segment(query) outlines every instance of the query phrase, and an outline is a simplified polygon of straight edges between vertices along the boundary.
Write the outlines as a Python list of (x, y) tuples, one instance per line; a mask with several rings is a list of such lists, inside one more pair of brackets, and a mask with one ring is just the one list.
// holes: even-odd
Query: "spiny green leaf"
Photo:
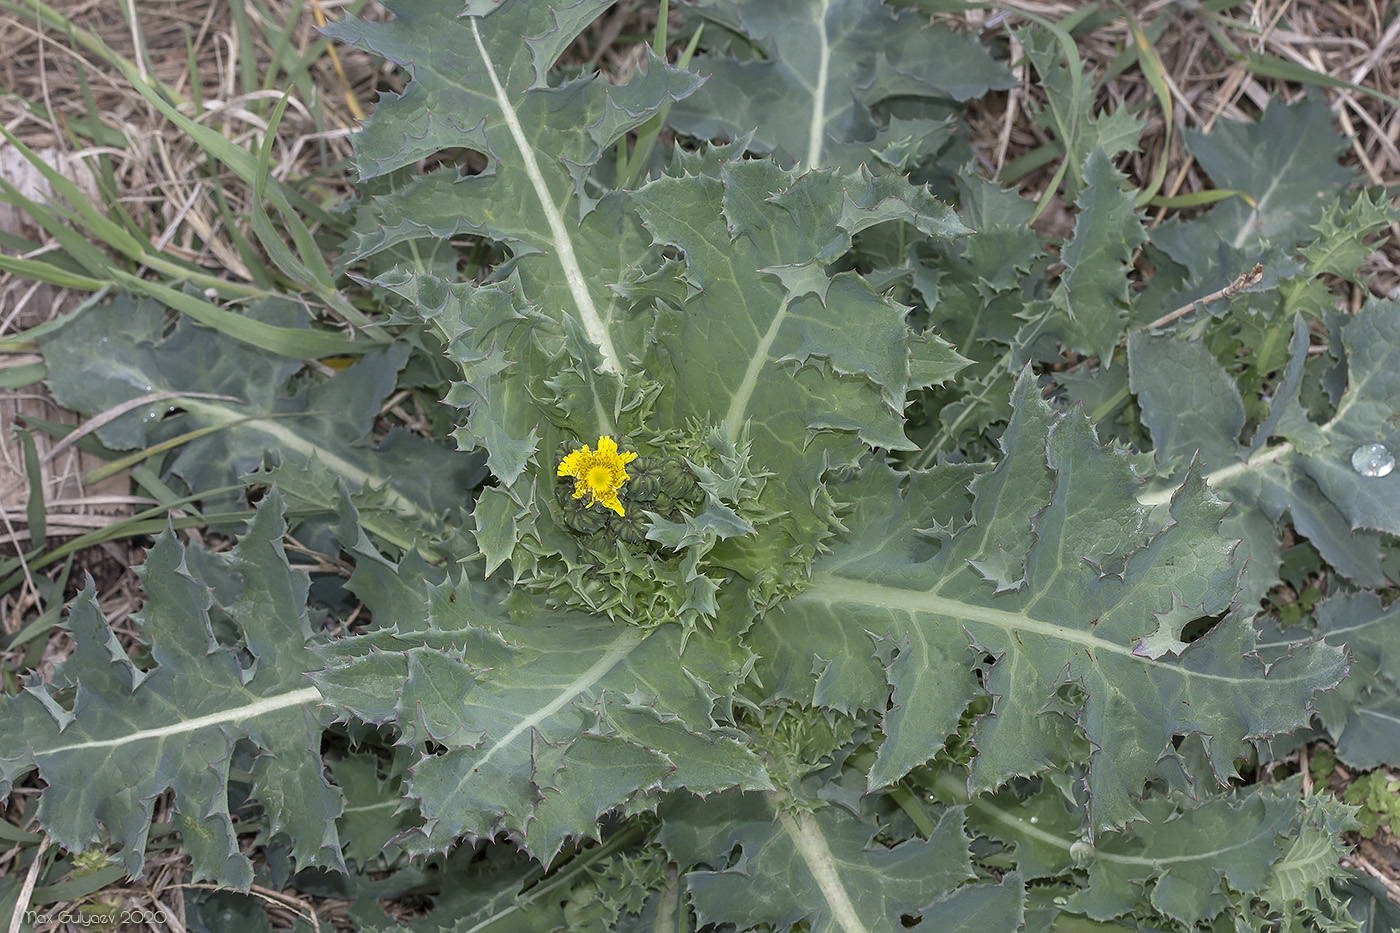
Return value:
[(912, 840), (890, 849), (871, 841), (875, 831), (839, 807), (789, 812), (776, 803), (775, 795), (727, 792), (703, 801), (687, 795), (670, 798), (663, 806), (660, 840), (670, 856), (686, 870), (684, 881), (700, 925), (738, 916), (747, 924), (767, 923), (782, 931), (805, 919), (815, 933), (891, 933), (902, 929), (900, 915), (917, 914), (932, 892), (947, 892), (972, 876), (961, 807), (946, 811), (928, 840)]
[(1095, 149), (1084, 164), (1084, 187), (1078, 198), (1074, 235), (1061, 254), (1066, 267), (1051, 302), (1067, 320), (1062, 326), (1067, 347), (1079, 352), (1097, 354), (1106, 367), (1110, 363), (1114, 347), (1121, 338), (1127, 316), (1128, 294), (1127, 274), (1134, 252), (1146, 237), (1135, 211), (1135, 193), (1118, 188), (1125, 177), (1116, 171), (1103, 149)]
[[(1341, 340), (1346, 349), (1350, 379), (1331, 419), (1315, 425), (1299, 400), (1309, 331), (1301, 316), (1296, 319), (1288, 366), (1250, 448), (1238, 444), (1230, 431), (1239, 415), (1201, 415), (1187, 386), (1216, 386), (1228, 399), (1227, 378), (1209, 354), (1172, 347), (1170, 337), (1137, 337), (1130, 349), (1134, 387), (1156, 441), (1158, 470), (1168, 475), (1195, 446), (1211, 451), (1214, 460), (1203, 463), (1211, 487), (1238, 503), (1238, 518), (1226, 524), (1225, 533), (1241, 536), (1252, 568), (1245, 581), (1248, 598), (1255, 601), (1275, 582), (1279, 558), (1274, 522), (1287, 511), (1295, 527), (1340, 571), (1362, 585), (1385, 585), (1376, 531), (1400, 535), (1400, 471), (1367, 476), (1352, 465), (1354, 453), (1375, 443), (1390, 451), (1400, 451), (1400, 433), (1391, 417), (1400, 401), (1400, 303), (1372, 300), (1342, 328)], [(1166, 490), (1140, 495), (1145, 504), (1166, 502)], [(1185, 430), (1175, 427), (1179, 418), (1190, 422)]]
[(348, 19), (327, 31), (411, 68), (414, 78), (403, 95), (378, 106), (355, 142), (361, 177), (372, 177), (448, 148), (470, 148), (489, 156), (487, 172), (461, 179), (452, 171), (429, 174), (375, 200), (381, 215), (378, 235), (352, 250), (360, 258), (402, 239), (475, 230), (508, 244), (521, 261), (521, 274), (532, 300), (554, 317), (563, 308), (577, 320), (611, 372), (626, 370), (625, 347), (616, 346), (612, 332), (614, 308), (605, 271), (635, 258), (636, 251), (617, 228), (616, 209), (600, 204), (594, 232), (574, 229), (597, 202), (584, 194), (588, 169), (614, 141), (674, 99), (693, 92), (700, 79), (657, 60), (626, 84), (616, 87), (594, 77), (548, 87), (541, 71), (611, 0), (550, 4), (515, 0), (473, 8), (460, 17), (427, 0), (403, 0), (392, 5), (397, 15), (389, 24)]
[[(443, 173), (408, 182), (375, 199), (382, 221), (354, 251), (360, 257), (390, 244), (393, 238), (474, 229), (507, 246), (514, 255), (493, 284), (480, 287), (401, 272), (383, 273), (375, 282), (401, 296), (439, 330), (465, 377), (447, 399), (468, 412), (460, 443), (485, 446), (489, 464), (514, 504), (516, 547), (503, 538), (505, 502), (493, 500), (496, 519), (480, 527), (495, 536), (479, 544), (494, 567), (509, 558), (515, 579), (534, 579), (547, 564), (556, 586), (575, 589), (576, 605), (635, 615), (635, 586), (612, 573), (596, 595), (574, 573), (612, 558), (574, 539), (549, 501), (559, 443), (614, 436), (639, 444), (700, 435), (723, 423), (732, 442), (751, 419), (755, 468), (773, 476), (753, 505), (771, 521), (744, 514), (731, 528), (757, 530), (716, 547), (707, 562), (754, 577), (767, 569), (806, 563), (831, 520), (820, 478), (828, 466), (851, 462), (871, 443), (902, 448), (902, 409), (914, 379), (945, 380), (962, 361), (930, 335), (910, 336), (902, 307), (877, 294), (853, 272), (829, 276), (824, 267), (849, 249), (852, 235), (891, 220), (943, 238), (966, 232), (949, 208), (900, 178), (820, 173), (799, 177), (764, 164), (738, 161), (739, 145), (677, 163), (683, 178), (659, 179), (635, 194), (614, 192), (597, 200), (584, 194), (589, 168), (607, 145), (665, 105), (692, 92), (698, 79), (658, 63), (619, 88), (589, 78), (550, 88), (540, 76), (547, 63), (603, 7), (593, 0), (558, 8), (515, 2), (453, 21), (408, 2), (392, 25), (354, 23), (339, 30), (414, 66), (415, 83), (368, 122), (360, 148), (367, 174), (448, 144), (477, 148), (495, 159), (486, 174), (463, 179)], [(673, 580), (684, 625), (711, 611), (717, 580), (693, 552), (689, 569), (670, 566), (671, 557), (628, 552), (613, 563), (639, 565), (631, 577)], [(461, 56), (416, 50), (439, 43), (443, 35), (457, 36)], [(867, 340), (849, 341), (843, 321), (874, 325)], [(662, 257), (676, 245), (686, 252), (684, 265)], [(438, 117), (449, 103), (459, 122), (449, 125)]]
[[(1039, 76), (1038, 84), (1047, 91), (1047, 104), (1036, 113), (1037, 122), (1055, 134), (1064, 147), (1069, 180), (1066, 194), (1075, 199), (1085, 179), (1080, 174), (1094, 150), (1099, 149), (1109, 158), (1134, 148), (1145, 124), (1126, 107), (1104, 114), (1094, 113), (1094, 89), (1086, 75), (1077, 72), (1079, 60), (1065, 61), (1066, 48), (1074, 55), (1073, 44), (1063, 32), (1058, 37), (1043, 29), (1021, 28), (1012, 31)], [(1061, 41), (1071, 42), (1063, 47)]]
[(1257, 892), (1264, 888), (1281, 853), (1275, 849), (1277, 837), (1288, 835), (1299, 804), (1295, 795), (1280, 793), (1252, 793), (1235, 800), (1224, 797), (1210, 798), (1198, 806), (1188, 807), (1178, 800), (1154, 799), (1140, 804), (1147, 822), (1131, 825), (1122, 832), (1099, 840), (1088, 858), (1088, 887), (1071, 897), (1066, 907), (1099, 920), (1110, 920), (1131, 911), (1138, 901), (1138, 890), (1149, 885), (1151, 903), (1162, 913), (1188, 926), (1212, 919), (1230, 903), (1221, 882), (1240, 892)]
[[(1256, 897), (1265, 897), (1281, 913), (1326, 896), (1331, 881), (1340, 875), (1341, 849), (1317, 842), (1331, 837), (1314, 829), (1323, 822), (1317, 797), (1303, 797), (1298, 779), (1281, 784), (1244, 788), (1229, 795), (1193, 800), (1179, 793), (1145, 799), (1140, 806), (1147, 819), (1089, 843), (1081, 839), (1081, 816), (1062, 788), (1045, 781), (1039, 792), (1023, 799), (1010, 792), (975, 800), (968, 808), (970, 827), (1014, 847), (1014, 863), (1032, 879), (1052, 878), (1074, 866), (1082, 880), (1062, 903), (1065, 911), (1105, 923), (1135, 913), (1145, 897), (1156, 911), (1188, 927), (1250, 916)], [(1327, 822), (1344, 819), (1344, 808), (1324, 797)]]
[[(1385, 608), (1373, 593), (1338, 593), (1319, 603), (1316, 610), (1317, 635), (1335, 647), (1345, 646), (1352, 660), (1349, 676), (1334, 690), (1317, 697), (1318, 715), (1339, 756), (1350, 768), (1367, 770), (1400, 762), (1400, 641), (1400, 602)], [(1269, 661), (1288, 652), (1293, 644), (1314, 636), (1313, 630), (1266, 628), (1258, 650)]]
[(1336, 201), (1327, 204), (1320, 219), (1314, 226), (1317, 237), (1300, 251), (1309, 272), (1315, 275), (1331, 275), (1358, 281), (1358, 271), (1377, 246), (1370, 240), (1400, 217), (1385, 197), (1369, 191), (1361, 191), (1350, 202)]
[(1343, 840), (1342, 833), (1359, 827), (1351, 809), (1328, 794), (1304, 797), (1302, 811), (1285, 849), (1283, 841), (1278, 844), (1283, 856), (1273, 867), (1268, 888), (1261, 892), (1262, 898), (1274, 912), (1284, 916), (1311, 916), (1323, 909), (1332, 916), (1345, 918), (1339, 899), (1332, 893), (1332, 886), (1347, 875), (1338, 863), (1350, 848)]
[(1266, 243), (1282, 249), (1306, 238), (1339, 188), (1351, 181), (1353, 173), (1336, 162), (1348, 144), (1332, 127), (1333, 115), (1325, 99), (1316, 94), (1292, 106), (1272, 99), (1256, 124), (1220, 121), (1208, 135), (1189, 129), (1183, 131), (1187, 148), (1209, 175), (1217, 188), (1245, 191), (1254, 203), (1235, 198), (1218, 203), (1204, 216), (1204, 226), (1217, 232), (1225, 243), (1236, 249)]
[[(775, 474), (759, 501), (787, 517), (760, 531), (760, 539), (735, 567), (748, 575), (782, 562), (789, 552), (807, 553), (826, 532), (830, 509), (822, 503), (820, 479), (827, 466), (853, 462), (871, 443), (896, 449), (909, 447), (902, 430), (903, 398), (912, 385), (909, 332), (904, 322), (905, 309), (879, 295), (852, 272), (828, 277), (821, 266), (845, 252), (854, 233), (888, 220), (899, 220), (944, 237), (964, 230), (947, 208), (898, 178), (787, 172), (767, 162), (722, 162), (714, 173), (657, 178), (635, 195), (642, 217), (657, 241), (679, 247), (685, 254), (686, 299), (662, 311), (657, 331), (671, 383), (659, 406), (677, 427), (692, 419), (721, 424), (732, 439), (752, 421), (752, 457), (763, 470)], [(954, 370), (962, 360), (942, 343), (927, 339), (920, 347), (920, 373), (943, 375)]]
[(659, 790), (684, 787), (706, 794), (728, 787), (767, 788), (764, 766), (713, 719), (715, 702), (741, 672), (712, 636), (697, 633), (682, 650), (680, 628), (669, 625), (649, 634), (633, 626), (561, 612), (549, 613), (521, 606), (514, 618), (464, 581), (432, 590), (427, 628), (388, 630), (335, 642), (320, 649), (328, 667), (312, 677), (329, 703), (365, 721), (396, 726), (403, 742), (420, 750), (405, 791), (418, 801), (427, 823), (414, 847), (443, 849), (461, 835), (488, 837), (504, 831), (547, 863), (568, 836), (597, 836), (596, 817), (616, 807), (652, 809)]
[(486, 559), (485, 575), (489, 575), (511, 556), (516, 540), (516, 513), (518, 506), (512, 501), (507, 493), (497, 488), (488, 487), (479, 494), (474, 515), (476, 527), (476, 539)]
[(813, 169), (836, 165), (848, 171), (872, 162), (872, 150), (882, 153), (884, 161), (902, 168), (910, 158), (889, 153), (901, 131), (925, 142), (916, 152), (935, 151), (926, 141), (939, 125), (930, 119), (920, 126), (894, 121), (877, 111), (881, 102), (898, 96), (903, 103), (967, 99), (1014, 85), (1009, 71), (993, 59), (971, 33), (954, 33), (908, 9), (895, 12), (879, 0), (712, 0), (697, 8), (711, 29), (738, 29), (762, 51), (763, 59), (747, 61), (700, 55), (691, 64), (708, 81), (697, 93), (673, 107), (668, 121), (685, 133), (703, 138), (750, 136), (749, 147)]
[(851, 537), (815, 568), (810, 587), (766, 617), (752, 638), (762, 659), (758, 674), (790, 667), (800, 677), (840, 632), (865, 631), (909, 648), (909, 662), (850, 669), (842, 693), (866, 694), (872, 687), (860, 680), (875, 674), (893, 688), (895, 700), (882, 719), (886, 737), (870, 775), (871, 788), (885, 786), (933, 756), (965, 707), (984, 690), (995, 697), (994, 714), (977, 722), (970, 789), (993, 789), (1013, 777), (1064, 766), (1072, 731), (1081, 730), (1095, 746), (1086, 777), (1091, 829), (1102, 832), (1141, 817), (1133, 800), (1175, 759), (1174, 736), (1209, 734), (1215, 779), (1222, 783), (1234, 775), (1234, 757), (1248, 753), (1250, 739), (1293, 729), (1306, 722), (1312, 693), (1335, 685), (1346, 670), (1343, 653), (1327, 645), (1303, 646), (1268, 669), (1253, 656), (1253, 631), (1245, 618), (1233, 614), (1189, 646), (1180, 638), (1187, 623), (1229, 610), (1239, 568), (1216, 528), (1226, 509), (1193, 470), (1172, 497), (1171, 524), (1161, 527), (1131, 497), (1139, 482), (1122, 454), (1099, 446), (1082, 414), (1053, 416), (1028, 373), (1022, 375), (1013, 398), (1016, 414), (1003, 439), (1005, 457), (994, 470), (975, 479), (972, 523), (948, 535), (934, 556), (908, 529), (924, 525), (894, 488), (857, 501)]
[(0, 721), (0, 781), (5, 789), (34, 769), (48, 783), (37, 812), (41, 826), (65, 847), (78, 852), (107, 838), (121, 847), (120, 865), (132, 876), (140, 873), (154, 802), (166, 788), (174, 791), (179, 829), (196, 877), (245, 890), (252, 881), (252, 865), (240, 851), (228, 808), (230, 758), (236, 741), (250, 740), (259, 752), (253, 768), (253, 794), (267, 809), (273, 832), (286, 831), (299, 864), (343, 868), (335, 824), (342, 797), (320, 774), (319, 692), (306, 684), (305, 673), (316, 665), (305, 643), (312, 637), (306, 609), (307, 575), (290, 570), (279, 540), (285, 529), (278, 492), (266, 495), (246, 536), (225, 559), (245, 583), (226, 610), (235, 622), (251, 664), (243, 664), (234, 648), (215, 642), (209, 619), (210, 590), (185, 570), (184, 549), (169, 530), (159, 537), (141, 573), (148, 600), (138, 618), (140, 634), (149, 643), (154, 666), (144, 671), (133, 664), (98, 611), (90, 588), (73, 604), (68, 621), (77, 650), (56, 672), (53, 687), (35, 680), (23, 694), (5, 700), (6, 714)]
[[(448, 148), (469, 146), (494, 158), (499, 171), (541, 172), (550, 169), (537, 163), (528, 133), (550, 133), (551, 156), (580, 162), (597, 156), (621, 135), (649, 117), (632, 98), (646, 84), (612, 88), (597, 80), (574, 82), (564, 88), (551, 88), (545, 76), (555, 60), (580, 32), (612, 5), (612, 0), (579, 0), (551, 3), (512, 2), (469, 5), (464, 12), (424, 0), (399, 0), (392, 4), (396, 17), (385, 24), (347, 18), (325, 30), (333, 37), (370, 48), (380, 56), (410, 68), (413, 78), (403, 95), (381, 101), (356, 140), (356, 156), (362, 178), (371, 178)], [(593, 118), (564, 123), (539, 119), (544, 113), (572, 106), (587, 111)], [(678, 82), (678, 90), (694, 89), (695, 78), (661, 67), (655, 77)]]
[(941, 933), (987, 933), (992, 930), (1016, 931), (1021, 929), (1025, 916), (1026, 893), (1023, 874), (1018, 871), (1004, 873), (999, 883), (974, 884), (962, 886), (924, 906), (921, 912), (927, 921), (934, 924)]
[(339, 834), (345, 843), (345, 857), (350, 864), (362, 871), (386, 861), (392, 862), (399, 850), (390, 842), (394, 837), (414, 824), (412, 809), (403, 800), (401, 782), (394, 778), (384, 779), (379, 772), (380, 765), (376, 756), (369, 754), (352, 754), (344, 756), (327, 757), (326, 764), (332, 778), (345, 797), (345, 804), (337, 822)]
[(1236, 458), (1246, 415), (1238, 387), (1201, 342), (1132, 332), (1127, 342), (1131, 389), (1141, 400), (1143, 422), (1153, 437), (1158, 469), (1169, 475), (1179, 475), (1196, 455), (1207, 472)]
[[(147, 448), (208, 427), (217, 429), (191, 439), (157, 461), (164, 477), (177, 476), (194, 492), (235, 484), (271, 457), (276, 465), (258, 476), (265, 482), (277, 482), (297, 509), (333, 512), (338, 504), (337, 483), (346, 483), (371, 529), (406, 549), (422, 538), (446, 536), (442, 514), (457, 509), (479, 477), (479, 462), (402, 431), (393, 431), (376, 445), (368, 439), (382, 401), (391, 393), (408, 353), (405, 343), (370, 351), (344, 372), (318, 382), (299, 378), (302, 363), (256, 349), (182, 319), (168, 336), (162, 333), (164, 310), (154, 302), (121, 295), (105, 308), (91, 308), (41, 339), (41, 349), (52, 366), (48, 385), (60, 403), (91, 416), (154, 392), (190, 393), (181, 397), (144, 405), (96, 429), (103, 442), (116, 449)], [(245, 309), (253, 317), (306, 325), (306, 313), (286, 300), (266, 300)]]

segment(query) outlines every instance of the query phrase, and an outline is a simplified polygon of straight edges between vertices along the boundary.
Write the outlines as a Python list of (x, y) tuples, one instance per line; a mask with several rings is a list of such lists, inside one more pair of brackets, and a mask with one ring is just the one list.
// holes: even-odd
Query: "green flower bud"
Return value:
[(586, 497), (575, 499), (570, 495), (564, 503), (564, 512), (566, 523), (579, 534), (590, 535), (603, 530), (609, 518), (613, 513), (598, 504), (591, 505)]
[(649, 520), (638, 510), (629, 513), (619, 518), (615, 516), (612, 524), (618, 538), (631, 548), (639, 548), (645, 545)]
[(627, 466), (629, 480), (624, 489), (634, 503), (650, 503), (662, 488), (661, 463), (655, 457), (640, 457)]
[(616, 536), (609, 531), (604, 530), (590, 535), (584, 538), (583, 542), (587, 550), (599, 556), (612, 556), (615, 552)]
[(700, 488), (695, 478), (682, 458), (676, 457), (668, 457), (663, 460), (661, 472), (662, 480), (662, 491), (673, 498), (682, 500), (694, 498), (699, 494)]

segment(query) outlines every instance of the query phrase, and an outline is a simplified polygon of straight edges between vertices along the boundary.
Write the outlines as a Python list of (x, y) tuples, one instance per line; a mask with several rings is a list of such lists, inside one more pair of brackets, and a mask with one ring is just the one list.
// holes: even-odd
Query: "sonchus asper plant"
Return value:
[[(241, 431), (265, 493), (234, 550), (216, 555), (162, 533), (145, 564), (140, 663), (120, 648), (88, 589), (69, 609), (75, 651), (47, 684), (33, 677), (0, 719), (0, 783), (43, 778), (37, 823), (67, 850), (109, 845), (129, 873), (141, 870), (154, 800), (169, 791), (193, 878), (245, 890), (256, 877), (229, 795), (282, 865), (347, 873), (357, 924), (388, 929), (376, 899), (426, 890), (437, 900), (422, 929), (737, 929), (834, 931), (1084, 929), (1100, 924), (1213, 930), (1352, 928), (1339, 861), (1350, 809), (1289, 781), (1244, 785), (1241, 772), (1319, 712), (1334, 741), (1362, 698), (1342, 691), (1349, 619), (1366, 629), (1351, 656), (1373, 673), (1386, 665), (1380, 601), (1325, 600), (1315, 629), (1259, 635), (1254, 614), (1280, 569), (1277, 523), (1288, 510), (1329, 561), (1352, 553), (1338, 530), (1395, 533), (1395, 477), (1334, 464), (1362, 444), (1395, 445), (1397, 306), (1377, 302), (1335, 333), (1331, 396), (1317, 389), (1307, 322), (1270, 304), (1330, 271), (1341, 246), (1375, 228), (1375, 212), (1281, 217), (1266, 197), (1195, 222), (1210, 259), (1169, 229), (1153, 241), (1164, 278), (1134, 300), (1127, 281), (1147, 236), (1109, 156), (1137, 137), (1132, 117), (1086, 115), (1070, 146), (1078, 221), (1053, 286), (1029, 205), (968, 171), (959, 102), (1013, 82), (980, 42), (874, 0), (713, 0), (686, 13), (705, 24), (688, 69), (654, 54), (620, 83), (557, 66), (561, 55), (613, 0), (393, 0), (388, 23), (347, 18), (326, 31), (403, 67), (405, 91), (383, 97), (355, 140), (362, 195), (341, 259), (383, 304), (398, 341), (311, 390), (282, 361), (259, 379), (265, 410), (240, 419), (216, 402), (192, 402), (178, 416)], [(1140, 332), (1138, 316), (1265, 246), (1268, 236), (1298, 254), (1246, 295), (1283, 373), (1247, 439), (1245, 408), (1209, 416), (1193, 385), (1238, 402), (1242, 374), (1206, 342)], [(446, 371), (460, 452), (365, 440), (369, 429), (280, 431), (277, 418), (337, 409), (370, 414), (412, 365), (417, 387)], [(197, 338), (188, 328), (167, 337), (144, 304), (122, 325), (87, 314), (44, 346), (51, 363), (100, 330), (121, 373), (153, 371), (179, 391), (224, 378), (224, 395), (255, 366), (164, 368), (159, 361)], [(1110, 414), (1136, 394), (1143, 422), (1102, 422), (1150, 455), (1101, 439), (1084, 408), (1063, 404), (1036, 375), (1065, 350), (1102, 357), (1061, 383)], [(354, 567), (347, 583), (316, 591), (283, 549), (288, 516)], [(1024, 37), (1053, 94), (1079, 87), (1038, 38)], [(1312, 483), (1337, 504), (1322, 522), (1282, 491)], [(323, 627), (332, 589), (360, 606), (348, 633)], [(667, 122), (684, 134), (666, 158), (637, 146)], [(447, 464), (484, 462), (490, 476), (442, 486)], [(488, 260), (461, 274), (450, 244), (464, 237)], [(1387, 581), (1381, 557), (1349, 562), (1363, 586)], [(212, 468), (190, 454), (173, 474), (195, 489)], [(479, 152), (486, 168), (466, 175), (443, 153)], [(151, 444), (146, 421), (108, 443)], [(924, 182), (959, 199), (961, 217)]]

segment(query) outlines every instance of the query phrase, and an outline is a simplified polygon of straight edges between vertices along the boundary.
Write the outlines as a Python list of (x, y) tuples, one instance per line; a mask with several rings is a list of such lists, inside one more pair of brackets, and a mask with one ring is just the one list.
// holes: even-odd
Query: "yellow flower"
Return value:
[(595, 503), (599, 503), (621, 515), (625, 514), (618, 497), (618, 491), (629, 478), (624, 466), (639, 456), (634, 452), (619, 453), (617, 445), (610, 436), (600, 436), (597, 451), (590, 451), (587, 445), (565, 456), (558, 468), (557, 476), (572, 476), (576, 481), (573, 498), (581, 498), (586, 494), (590, 495), (589, 508)]

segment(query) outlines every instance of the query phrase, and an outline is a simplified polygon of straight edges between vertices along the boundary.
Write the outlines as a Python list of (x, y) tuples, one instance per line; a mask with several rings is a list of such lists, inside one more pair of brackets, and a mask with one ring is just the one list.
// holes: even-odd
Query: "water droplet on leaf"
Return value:
[(1395, 465), (1395, 457), (1386, 446), (1379, 444), (1366, 444), (1358, 447), (1352, 454), (1351, 463), (1354, 469), (1363, 476), (1372, 477), (1384, 477), (1391, 473)]

